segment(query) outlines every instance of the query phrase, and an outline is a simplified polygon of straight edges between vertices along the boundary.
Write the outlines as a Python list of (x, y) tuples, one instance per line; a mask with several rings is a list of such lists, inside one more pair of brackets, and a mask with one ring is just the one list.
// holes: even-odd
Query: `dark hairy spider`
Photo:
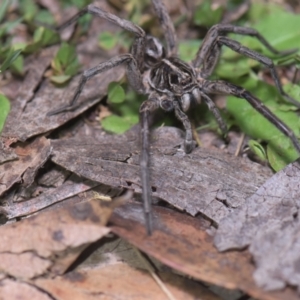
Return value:
[(166, 44), (166, 48), (154, 37), (146, 35), (143, 29), (129, 21), (118, 17), (93, 5), (89, 5), (69, 20), (56, 29), (61, 30), (77, 20), (87, 12), (110, 21), (124, 29), (133, 33), (135, 37), (130, 54), (123, 54), (115, 57), (83, 72), (79, 84), (69, 105), (50, 112), (48, 116), (75, 109), (75, 104), (84, 87), (85, 83), (93, 76), (122, 64), (126, 66), (127, 77), (131, 87), (139, 93), (148, 95), (148, 99), (141, 104), (140, 111), (140, 116), (142, 147), (140, 162), (142, 193), (146, 227), (149, 235), (152, 231), (151, 200), (151, 191), (149, 165), (149, 115), (154, 111), (159, 108), (165, 111), (174, 111), (176, 116), (182, 123), (185, 129), (185, 136), (183, 148), (186, 153), (190, 153), (194, 147), (191, 125), (186, 113), (192, 102), (199, 104), (203, 99), (215, 117), (222, 132), (226, 135), (227, 127), (213, 101), (208, 95), (215, 94), (232, 95), (246, 100), (262, 115), (274, 125), (285, 135), (289, 137), (296, 149), (300, 154), (300, 144), (292, 130), (279, 119), (257, 98), (243, 88), (224, 81), (207, 79), (213, 72), (220, 56), (221, 48), (224, 45), (237, 52), (261, 63), (269, 69), (279, 93), (288, 101), (299, 107), (300, 103), (284, 92), (277, 73), (272, 61), (268, 58), (243, 46), (238, 42), (226, 37), (226, 33), (233, 33), (255, 37), (272, 52), (278, 54), (286, 54), (294, 52), (295, 50), (280, 52), (273, 48), (256, 30), (227, 24), (216, 24), (208, 32), (194, 60), (189, 64), (178, 58), (177, 53), (177, 44), (175, 30), (166, 9), (161, 0), (152, 0), (152, 5), (162, 27)]

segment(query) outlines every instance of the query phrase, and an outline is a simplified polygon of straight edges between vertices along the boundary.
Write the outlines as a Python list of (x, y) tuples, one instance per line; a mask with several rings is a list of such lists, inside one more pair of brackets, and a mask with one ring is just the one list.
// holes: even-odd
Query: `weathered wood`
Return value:
[[(179, 148), (182, 141), (181, 131), (177, 129), (164, 127), (156, 130), (153, 136), (151, 160), (151, 171), (153, 196), (163, 200), (182, 210), (194, 216), (198, 213), (202, 213), (217, 223), (236, 208), (242, 205), (247, 197), (255, 193), (258, 188), (271, 174), (270, 170), (247, 160), (227, 155), (221, 151), (196, 148), (191, 154), (187, 155)], [(139, 161), (139, 144), (137, 140), (138, 133), (118, 137), (104, 136), (95, 140), (94, 138), (61, 140), (53, 140), (51, 144), (53, 148), (53, 161), (76, 174), (95, 181), (116, 187), (133, 188), (136, 193), (141, 193)]]

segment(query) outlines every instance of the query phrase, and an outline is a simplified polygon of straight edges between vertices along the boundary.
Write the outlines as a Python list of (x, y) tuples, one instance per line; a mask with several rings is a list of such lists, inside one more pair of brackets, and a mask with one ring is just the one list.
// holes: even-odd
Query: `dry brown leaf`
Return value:
[(14, 184), (18, 182), (23, 181), (23, 186), (28, 186), (32, 184), (37, 171), (47, 160), (51, 153), (50, 141), (43, 137), (40, 137), (29, 143), (23, 144), (25, 145), (20, 145), (15, 148), (15, 153), (18, 157), (18, 160), (10, 161), (4, 163), (0, 165), (0, 196), (6, 191)]
[[(108, 266), (74, 271), (63, 276), (52, 279), (36, 279), (33, 284), (46, 291), (53, 297), (58, 300), (67, 300), (71, 299), (76, 300), (113, 299), (127, 300), (132, 299), (151, 299), (164, 300), (168, 298), (153, 279), (148, 272), (132, 268), (123, 262)], [(218, 300), (219, 298), (208, 292), (198, 284), (179, 277), (173, 274), (163, 272), (158, 274), (162, 279), (164, 283), (176, 299), (189, 299)]]
[(246, 251), (234, 251), (223, 253), (218, 252), (213, 243), (213, 238), (206, 233), (209, 223), (201, 219), (197, 219), (166, 209), (158, 207), (154, 207), (154, 231), (152, 236), (147, 236), (144, 226), (141, 222), (143, 219), (142, 207), (137, 204), (128, 204), (116, 209), (113, 214), (111, 220), (113, 225), (111, 228), (116, 234), (125, 239), (146, 253), (154, 257), (163, 263), (192, 277), (230, 289), (239, 289), (247, 293), (256, 298), (265, 300), (284, 299), (295, 300), (299, 298), (296, 292), (290, 288), (282, 292), (266, 292), (257, 286), (254, 281), (252, 276), (254, 269), (251, 259), (250, 253)]
[(49, 272), (56, 274), (62, 274), (86, 247), (108, 233), (109, 229), (103, 225), (105, 225), (111, 213), (112, 209), (111, 203), (103, 203), (98, 200), (92, 200), (92, 201), (75, 204), (62, 209), (48, 211), (21, 221), (0, 228), (0, 267), (1, 273), (7, 274), (13, 277), (27, 279), (47, 274)]
[(13, 280), (9, 279), (5, 279), (0, 281), (0, 300), (28, 300), (26, 299), (35, 300), (53, 300), (53, 298), (42, 291), (36, 288), (30, 284), (22, 282), (17, 282)]

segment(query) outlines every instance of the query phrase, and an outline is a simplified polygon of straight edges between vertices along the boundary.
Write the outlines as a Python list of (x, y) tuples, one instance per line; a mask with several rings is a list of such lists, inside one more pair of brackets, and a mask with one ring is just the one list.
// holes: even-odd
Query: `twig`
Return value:
[(192, 133), (195, 140), (199, 147), (203, 146), (202, 145), (201, 141), (199, 137), (196, 129), (193, 123), (192, 124)]
[(170, 291), (158, 276), (155, 272), (154, 268), (153, 267), (141, 253), (136, 247), (133, 247), (141, 261), (143, 263), (147, 270), (153, 278), (158, 285), (166, 295), (167, 296), (169, 300), (176, 300), (176, 299), (172, 294)]
[(239, 140), (236, 150), (234, 155), (237, 156), (239, 155), (243, 144), (245, 138), (245, 134), (243, 132)]

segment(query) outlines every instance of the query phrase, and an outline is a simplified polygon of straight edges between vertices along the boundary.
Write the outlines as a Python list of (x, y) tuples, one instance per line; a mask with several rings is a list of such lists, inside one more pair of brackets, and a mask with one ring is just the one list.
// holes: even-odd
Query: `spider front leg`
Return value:
[[(196, 55), (196, 57), (193, 61), (193, 66), (197, 68), (202, 66), (208, 58), (218, 38), (227, 34), (228, 33), (234, 33), (254, 37), (258, 39), (268, 50), (275, 54), (284, 55), (290, 54), (297, 51), (297, 49), (287, 50), (283, 51), (279, 51), (272, 46), (257, 30), (250, 28), (246, 27), (242, 27), (229, 24), (217, 24), (210, 28), (210, 29), (206, 35), (204, 40), (201, 46)], [(215, 58), (218, 59), (218, 56)]]
[(174, 26), (166, 9), (162, 1), (158, 0), (152, 0), (152, 4), (159, 21), (163, 29), (163, 31), (165, 38), (167, 46), (167, 57), (178, 54), (177, 53), (177, 39), (175, 31)]
[(131, 54), (124, 54), (111, 59), (109, 61), (101, 63), (97, 66), (84, 71), (80, 79), (79, 84), (72, 98), (70, 103), (62, 107), (55, 110), (49, 112), (47, 115), (48, 116), (54, 115), (62, 112), (74, 110), (76, 108), (75, 104), (81, 93), (87, 81), (94, 76), (107, 70), (113, 68), (122, 64), (127, 64), (127, 70), (129, 82), (136, 91), (142, 92), (144, 89), (142, 82), (142, 78), (137, 66), (137, 63)]
[(282, 96), (289, 102), (293, 104), (297, 107), (300, 108), (300, 102), (296, 100), (284, 92), (276, 70), (274, 65), (271, 59), (258, 53), (243, 46), (239, 43), (226, 37), (219, 37), (217, 41), (217, 43), (222, 44), (220, 45), (225, 45), (235, 51), (251, 58), (261, 63), (267, 67), (268, 67), (271, 73), (273, 79), (277, 88)]
[(202, 67), (201, 72), (201, 76), (204, 78), (208, 78), (212, 73), (219, 59), (221, 46), (224, 45), (236, 52), (240, 53), (261, 63), (269, 69), (276, 86), (282, 96), (289, 102), (300, 108), (300, 102), (296, 100), (284, 92), (276, 70), (272, 60), (248, 48), (243, 46), (238, 42), (224, 36), (226, 33), (234, 33), (251, 36), (255, 37), (272, 52), (276, 54), (286, 55), (298, 51), (296, 50), (278, 51), (269, 44), (266, 39), (255, 30), (251, 28), (247, 28), (226, 24), (217, 24), (210, 29), (205, 38), (193, 62), (193, 67)]
[(140, 122), (141, 126), (142, 146), (140, 161), (141, 182), (142, 188), (142, 195), (144, 210), (146, 228), (148, 236), (152, 234), (153, 227), (151, 209), (152, 205), (151, 196), (151, 192), (150, 175), (149, 168), (150, 162), (149, 158), (150, 154), (149, 139), (150, 134), (149, 133), (149, 120), (150, 114), (158, 108), (160, 102), (157, 97), (153, 96), (143, 103), (140, 108)]
[(206, 81), (202, 87), (202, 92), (209, 94), (215, 94), (232, 95), (236, 97), (246, 99), (251, 106), (268, 120), (279, 130), (286, 136), (289, 137), (299, 154), (300, 152), (300, 144), (297, 138), (291, 129), (272, 113), (261, 101), (249, 92), (242, 88), (238, 86), (222, 81)]
[(59, 32), (71, 24), (78, 21), (79, 18), (88, 13), (92, 14), (109, 21), (134, 34), (136, 37), (132, 45), (131, 54), (121, 55), (110, 60), (102, 63), (95, 67), (85, 71), (81, 77), (78, 87), (70, 103), (58, 109), (52, 111), (47, 114), (49, 116), (57, 114), (62, 112), (74, 110), (74, 106), (87, 80), (100, 73), (106, 70), (117, 66), (124, 63), (127, 63), (127, 73), (130, 84), (135, 90), (141, 93), (145, 92), (141, 77), (141, 71), (144, 67), (145, 38), (146, 36), (144, 30), (130, 21), (118, 17), (91, 4), (89, 5), (66, 22), (55, 28)]

